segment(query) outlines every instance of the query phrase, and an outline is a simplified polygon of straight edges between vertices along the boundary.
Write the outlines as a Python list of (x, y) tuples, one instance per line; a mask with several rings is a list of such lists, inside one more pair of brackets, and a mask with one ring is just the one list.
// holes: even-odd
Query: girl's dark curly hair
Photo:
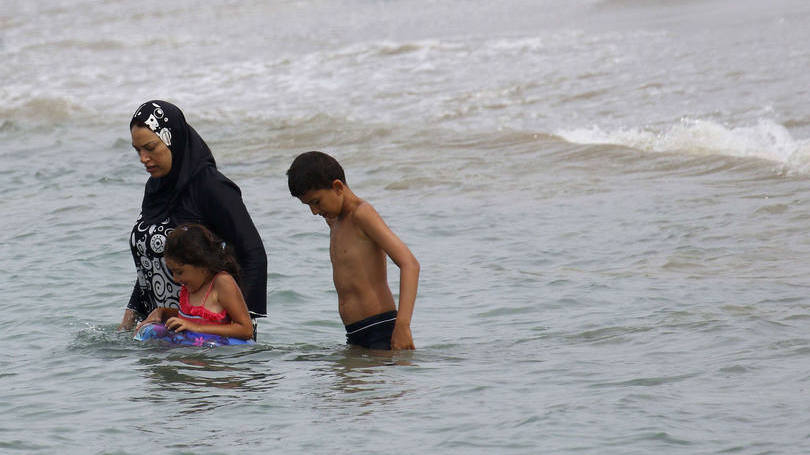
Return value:
[(182, 264), (205, 268), (213, 273), (224, 271), (233, 276), (235, 280), (239, 281), (239, 266), (233, 253), (233, 248), (220, 239), (207, 228), (199, 224), (187, 223), (176, 227), (168, 236), (164, 252), (164, 256)]

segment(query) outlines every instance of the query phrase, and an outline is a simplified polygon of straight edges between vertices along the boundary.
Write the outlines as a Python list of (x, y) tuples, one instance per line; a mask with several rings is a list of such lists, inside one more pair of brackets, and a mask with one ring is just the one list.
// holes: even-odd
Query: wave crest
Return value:
[(49, 124), (66, 122), (72, 119), (88, 115), (91, 111), (87, 108), (67, 97), (35, 97), (17, 104), (12, 104), (0, 107), (0, 119), (12, 119), (14, 124), (21, 123), (45, 123)]
[(581, 144), (608, 144), (628, 147), (646, 152), (667, 152), (709, 156), (714, 155), (762, 159), (782, 164), (790, 171), (805, 173), (810, 172), (810, 140), (794, 139), (786, 127), (771, 120), (762, 119), (752, 126), (728, 127), (712, 121), (689, 119), (682, 119), (679, 123), (664, 131), (656, 131), (638, 128), (628, 128), (606, 131), (598, 127), (558, 131), (557, 135), (569, 142)]

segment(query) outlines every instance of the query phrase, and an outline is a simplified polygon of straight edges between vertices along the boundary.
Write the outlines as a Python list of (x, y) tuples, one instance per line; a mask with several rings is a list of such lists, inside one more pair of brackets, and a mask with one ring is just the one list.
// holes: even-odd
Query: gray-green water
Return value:
[[(0, 259), (0, 344), (0, 453), (539, 453), (558, 454), (741, 453), (805, 453), (809, 452), (810, 242), (805, 232), (810, 219), (810, 108), (807, 102), (810, 7), (800, 1), (535, 1), (235, 1), (202, 8), (196, 2), (0, 2)], [(137, 215), (146, 176), (129, 144), (128, 119), (139, 103), (154, 97), (176, 102), (211, 147), (223, 172), (238, 183), (269, 252), (269, 313), (260, 325), (258, 346), (204, 350), (142, 346), (115, 330), (135, 277), (126, 237)], [(423, 264), (413, 328), (417, 351), (385, 355), (346, 348), (330, 274), (327, 226), (287, 193), (284, 173), (295, 154), (316, 148), (341, 159), (354, 192), (371, 201)], [(397, 268), (390, 264), (392, 289), (397, 289)]]

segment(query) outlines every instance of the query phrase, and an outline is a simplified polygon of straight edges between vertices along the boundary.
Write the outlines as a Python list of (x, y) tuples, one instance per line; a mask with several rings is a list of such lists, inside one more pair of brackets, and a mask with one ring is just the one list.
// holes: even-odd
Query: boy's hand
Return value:
[(409, 325), (401, 324), (397, 321), (394, 328), (391, 339), (391, 350), (414, 350), (415, 348), (411, 332)]

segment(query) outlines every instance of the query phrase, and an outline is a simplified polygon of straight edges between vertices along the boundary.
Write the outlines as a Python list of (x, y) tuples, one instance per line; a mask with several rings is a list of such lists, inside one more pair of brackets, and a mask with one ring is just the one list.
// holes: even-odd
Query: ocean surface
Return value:
[[(0, 369), (0, 453), (41, 454), (421, 453), (449, 454), (810, 454), (810, 4), (804, 0), (503, 0), (380, 0), (176, 1), (0, 0)], [(269, 317), (260, 321), (257, 346), (201, 349), (141, 345), (117, 330), (136, 275), (127, 239), (139, 211), (146, 174), (130, 144), (128, 121), (139, 104), (155, 97), (176, 103), (211, 147), (222, 171), (237, 183), (268, 250)], [(387, 354), (345, 347), (328, 256), (328, 227), (287, 192), (285, 171), (298, 152), (324, 150), (342, 161), (352, 190), (372, 203), (422, 263), (421, 279), (412, 326), (417, 351)], [(398, 268), (389, 263), (390, 286), (398, 290)]]

